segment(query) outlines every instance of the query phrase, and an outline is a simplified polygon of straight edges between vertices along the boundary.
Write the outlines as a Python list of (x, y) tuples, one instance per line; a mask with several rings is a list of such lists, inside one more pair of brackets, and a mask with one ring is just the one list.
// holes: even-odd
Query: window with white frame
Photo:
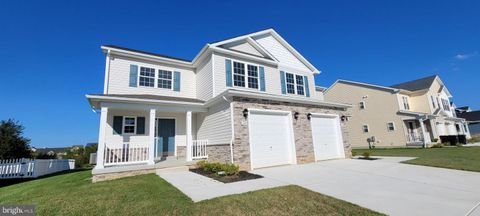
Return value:
[(442, 98), (441, 101), (442, 101), (443, 109), (447, 111), (450, 111), (450, 105), (448, 100)]
[(405, 111), (406, 110), (410, 110), (409, 101), (408, 102), (408, 97), (404, 96), (402, 96), (403, 103)]
[(368, 133), (369, 132), (369, 128), (368, 125), (364, 125), (362, 126), (362, 130), (364, 133)]
[(296, 86), (297, 94), (299, 95), (303, 95), (305, 94), (304, 85), (304, 81), (303, 76), (299, 75), (297, 75), (295, 76), (296, 80)]
[(126, 134), (135, 134), (136, 124), (136, 117), (124, 117), (123, 122), (123, 133)]
[(258, 70), (258, 66), (251, 65), (247, 65), (248, 73), (248, 88), (258, 89), (259, 87), (259, 83), (258, 79), (259, 75)]
[(388, 122), (387, 125), (387, 130), (390, 131), (395, 131), (395, 127), (394, 122)]
[(162, 70), (158, 70), (158, 82), (157, 87), (159, 88), (168, 89), (172, 89), (172, 71)]
[(364, 110), (365, 108), (365, 102), (363, 101), (362, 100), (359, 104), (359, 108), (360, 110)]
[(245, 87), (245, 64), (243, 63), (233, 61), (233, 74), (234, 86), (241, 87)]
[(156, 86), (155, 85), (155, 69), (153, 68), (144, 67), (140, 67), (139, 82), (139, 86), (152, 87)]
[(286, 87), (287, 93), (291, 94), (295, 94), (295, 79), (294, 74), (288, 73), (286, 73)]

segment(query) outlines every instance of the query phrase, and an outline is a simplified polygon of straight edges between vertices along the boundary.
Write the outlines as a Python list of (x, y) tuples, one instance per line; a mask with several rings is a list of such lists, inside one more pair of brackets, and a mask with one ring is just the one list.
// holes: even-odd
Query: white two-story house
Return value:
[(318, 160), (350, 157), (350, 147), (345, 141), (343, 131), (347, 105), (339, 103), (324, 102), (322, 91), (316, 91), (314, 77), (319, 71), (276, 32), (273, 28), (205, 45), (192, 61), (109, 45), (101, 47), (106, 56), (104, 92), (100, 94), (90, 94), (86, 96), (92, 108), (100, 113), (99, 144), (94, 175), (136, 169), (156, 169), (172, 161), (177, 163), (201, 159), (237, 164), (244, 170), (287, 164), (307, 163)]

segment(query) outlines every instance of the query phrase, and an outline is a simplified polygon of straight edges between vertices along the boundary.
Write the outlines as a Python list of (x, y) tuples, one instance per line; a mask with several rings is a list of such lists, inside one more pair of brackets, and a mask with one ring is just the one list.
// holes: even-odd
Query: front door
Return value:
[(167, 119), (159, 118), (158, 120), (157, 118), (156, 129), (156, 157), (160, 157), (173, 156), (175, 155), (175, 119)]

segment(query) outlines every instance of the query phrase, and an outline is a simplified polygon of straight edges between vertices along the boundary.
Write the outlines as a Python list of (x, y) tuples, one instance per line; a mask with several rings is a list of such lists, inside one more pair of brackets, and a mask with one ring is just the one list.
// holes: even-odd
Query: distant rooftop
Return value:
[(430, 87), (437, 76), (438, 75), (434, 75), (430, 76), (422, 78), (415, 80), (397, 84), (390, 86), (392, 88), (402, 89), (410, 91), (416, 91), (426, 89)]

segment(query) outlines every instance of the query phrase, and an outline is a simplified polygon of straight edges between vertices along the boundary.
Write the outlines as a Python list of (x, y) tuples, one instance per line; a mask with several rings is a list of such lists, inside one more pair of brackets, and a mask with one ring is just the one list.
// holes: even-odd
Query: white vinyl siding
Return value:
[(196, 121), (198, 130), (197, 133), (197, 139), (207, 139), (209, 145), (214, 144), (229, 144), (231, 140), (232, 135), (231, 122), (231, 116), (230, 103), (224, 102), (219, 103), (210, 107), (208, 113), (198, 113)]
[[(193, 70), (185, 68), (178, 68), (168, 65), (135, 59), (133, 59), (121, 56), (111, 55), (110, 70), (108, 78), (108, 89), (107, 87), (108, 94), (147, 94), (179, 97), (192, 98), (196, 98), (196, 75)], [(181, 81), (180, 85), (181, 87), (179, 92), (155, 87), (146, 87), (142, 86), (132, 87), (129, 86), (130, 70), (130, 64), (138, 65), (140, 75), (140, 67), (156, 68), (158, 74), (158, 69), (161, 69), (171, 71), (179, 71), (181, 74)]]
[[(315, 99), (319, 98), (323, 98), (321, 94), (318, 98), (316, 95), (322, 93), (315, 93), (315, 86), (314, 77), (311, 72), (307, 72), (284, 67), (275, 68), (269, 65), (261, 64), (254, 62), (246, 61), (242, 59), (237, 59), (241, 62), (248, 64), (256, 65), (260, 65), (264, 67), (265, 83), (266, 92), (265, 93), (277, 95), (283, 95), (281, 91), (280, 72), (282, 70), (287, 72), (304, 76), (308, 76), (309, 88), (310, 96)], [(214, 62), (215, 80), (214, 82), (215, 86), (215, 96), (221, 93), (227, 89), (226, 80), (225, 59), (232, 59), (232, 75), (233, 73), (233, 61), (238, 60), (232, 57), (221, 54), (215, 54), (215, 64)], [(258, 91), (254, 89), (250, 89), (253, 91)], [(233, 77), (232, 79), (232, 87), (233, 85)]]
[(256, 49), (251, 45), (248, 42), (244, 41), (245, 42), (231, 44), (227, 46), (223, 46), (223, 47), (228, 49), (242, 52), (257, 56), (263, 57), (263, 55)]
[(212, 57), (208, 57), (199, 65), (197, 69), (196, 80), (197, 85), (196, 86), (196, 94), (198, 99), (206, 101), (207, 100), (213, 97), (213, 83), (212, 74), (213, 76), (212, 60), (211, 62)]
[(253, 39), (257, 41), (261, 46), (276, 58), (280, 62), (284, 65), (288, 65), (295, 68), (302, 70), (309, 71), (308, 67), (307, 67), (296, 57), (285, 47), (277, 40), (272, 36), (270, 35), (265, 35), (267, 36), (254, 37)]

